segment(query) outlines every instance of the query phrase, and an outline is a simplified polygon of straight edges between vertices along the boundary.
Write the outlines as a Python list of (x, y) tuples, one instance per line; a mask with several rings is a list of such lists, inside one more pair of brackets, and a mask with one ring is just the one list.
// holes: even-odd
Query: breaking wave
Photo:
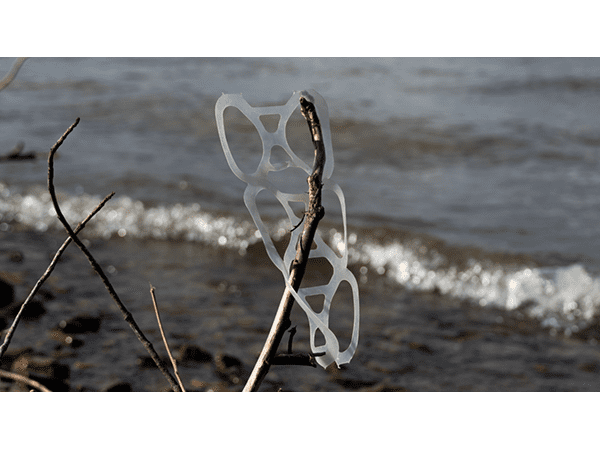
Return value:
[[(428, 291), (437, 292), (448, 297), (473, 302), (483, 307), (490, 306), (507, 310), (518, 310), (536, 318), (553, 333), (560, 332), (570, 335), (589, 325), (600, 310), (600, 278), (592, 274), (581, 264), (557, 267), (545, 266), (509, 256), (497, 263), (480, 250), (474, 252), (468, 249), (440, 249), (422, 237), (408, 236), (403, 232), (394, 237), (394, 231), (366, 230), (350, 232), (348, 238), (350, 263), (361, 283), (367, 283), (371, 277), (382, 277), (410, 291)], [(186, 240), (234, 250), (244, 255), (249, 246), (260, 243), (261, 239), (252, 221), (229, 214), (205, 210), (199, 203), (150, 206), (126, 196), (112, 198), (82, 232), (86, 238), (118, 238)], [(0, 183), (0, 232), (26, 229), (41, 232), (61, 228), (49, 195), (41, 185), (23, 191)], [(86, 194), (74, 195), (59, 193), (61, 207), (68, 221), (74, 225), (83, 219), (101, 201), (100, 197)], [(333, 227), (321, 231), (331, 247), (343, 251), (343, 234)], [(285, 219), (268, 224), (275, 241), (284, 239), (290, 230)], [(387, 235), (386, 239), (375, 238), (376, 234)]]

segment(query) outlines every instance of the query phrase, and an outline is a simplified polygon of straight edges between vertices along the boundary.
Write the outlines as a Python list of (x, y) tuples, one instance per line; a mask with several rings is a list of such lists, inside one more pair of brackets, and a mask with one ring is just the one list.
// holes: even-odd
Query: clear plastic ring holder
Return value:
[[(252, 107), (243, 98), (241, 94), (223, 94), (216, 103), (215, 112), (219, 135), (224, 154), (231, 169), (236, 176), (247, 184), (244, 194), (244, 202), (257, 227), (271, 261), (281, 271), (286, 285), (296, 301), (306, 314), (309, 322), (311, 352), (315, 354), (325, 354), (314, 359), (324, 368), (334, 362), (339, 366), (348, 362), (352, 359), (358, 343), (359, 329), (359, 296), (358, 285), (352, 272), (347, 268), (348, 256), (346, 213), (344, 196), (341, 188), (330, 179), (333, 172), (334, 164), (328, 109), (324, 99), (314, 90), (296, 91), (285, 105), (261, 107)], [(291, 232), (291, 237), (282, 259), (276, 249), (257, 208), (256, 197), (262, 190), (267, 189), (274, 195), (286, 211), (290, 224), (290, 228), (299, 223), (302, 218), (297, 216), (290, 206), (290, 202), (302, 202), (308, 211), (308, 192), (289, 193), (280, 191), (267, 178), (268, 173), (281, 171), (291, 167), (298, 168), (310, 175), (312, 162), (308, 163), (299, 158), (289, 146), (285, 132), (286, 125), (293, 112), (299, 107), (302, 96), (314, 104), (321, 124), (326, 154), (326, 160), (322, 178), (323, 190), (332, 190), (340, 202), (344, 230), (343, 237), (343, 246), (340, 257), (323, 240), (318, 230), (313, 241), (316, 246), (310, 251), (310, 258), (326, 258), (333, 268), (333, 274), (327, 285), (304, 287), (295, 292), (289, 282), (290, 268), (296, 253), (296, 244), (302, 231), (302, 227), (298, 227)], [(256, 128), (261, 138), (263, 146), (262, 158), (256, 170), (249, 174), (241, 170), (234, 159), (225, 134), (224, 112), (227, 107), (237, 108)], [(329, 327), (329, 316), (332, 300), (339, 286), (342, 281), (347, 281), (352, 290), (354, 314), (351, 342), (345, 350), (341, 351), (338, 339)], [(267, 131), (259, 118), (264, 115), (280, 115), (278, 126), (274, 132)], [(285, 163), (271, 163), (271, 150), (275, 145), (283, 148), (288, 158)], [(324, 299), (322, 311), (316, 314), (307, 301), (306, 296), (322, 295)], [(315, 345), (315, 338), (317, 331), (321, 332), (325, 339), (325, 345)]]

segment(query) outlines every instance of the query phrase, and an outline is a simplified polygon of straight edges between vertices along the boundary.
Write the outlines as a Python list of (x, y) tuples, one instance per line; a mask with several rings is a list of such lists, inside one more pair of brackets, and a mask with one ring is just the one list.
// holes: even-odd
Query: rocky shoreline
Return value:
[[(351, 363), (341, 368), (273, 367), (260, 389), (266, 391), (506, 391), (600, 391), (600, 327), (596, 324), (570, 337), (552, 334), (522, 310), (510, 312), (458, 303), (437, 293), (414, 294), (386, 284), (384, 279), (375, 277), (361, 281), (361, 332), (358, 350)], [(264, 342), (281, 289), (270, 265), (262, 262), (259, 252), (249, 258), (234, 253), (185, 242), (118, 240), (91, 242), (91, 250), (108, 271), (136, 320), (169, 367), (148, 295), (148, 280), (157, 287), (161, 316), (187, 391), (240, 391)], [(33, 302), (0, 363), (0, 368), (32, 378), (54, 391), (168, 391), (169, 386), (122, 318), (85, 260), (71, 247)], [(29, 290), (46, 267), (50, 255), (60, 244), (63, 235), (50, 233), (16, 232), (2, 235), (0, 251), (0, 327), (6, 331)], [(0, 391), (29, 391), (31, 387), (0, 376)], [(352, 320), (351, 305), (341, 305), (336, 321), (342, 325)], [(299, 351), (305, 351), (307, 336), (300, 328), (295, 338)], [(301, 326), (305, 318), (296, 307), (291, 320)]]

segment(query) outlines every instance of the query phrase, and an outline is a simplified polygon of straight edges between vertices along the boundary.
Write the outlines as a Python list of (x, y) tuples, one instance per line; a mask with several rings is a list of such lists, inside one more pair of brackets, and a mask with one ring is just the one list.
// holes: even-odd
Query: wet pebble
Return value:
[[(34, 298), (28, 302), (21, 316), (22, 320), (36, 320), (40, 318), (46, 312), (46, 308), (44, 306), (42, 302)], [(9, 310), (9, 315), (16, 316), (19, 312), (23, 304), (14, 304)]]
[(10, 305), (14, 300), (14, 290), (13, 286), (9, 283), (0, 278), (0, 309)]
[(55, 294), (48, 290), (43, 288), (40, 288), (37, 293), (36, 295), (42, 299), (42, 300), (47, 301), (53, 300), (56, 298)]
[(23, 254), (19, 251), (15, 251), (17, 250), (9, 252), (9, 260), (14, 263), (19, 263), (23, 262)]
[(599, 367), (598, 363), (592, 362), (588, 363), (583, 363), (578, 366), (579, 370), (586, 372), (592, 373), (596, 373), (600, 371), (600, 367)]
[(102, 387), (101, 392), (132, 392), (132, 386), (130, 383), (122, 381), (114, 381), (107, 384), (106, 384)]
[(53, 358), (33, 355), (29, 354), (25, 354), (20, 356), (13, 362), (12, 367), (13, 371), (21, 373), (25, 371), (33, 372), (44, 375), (44, 376), (61, 380), (65, 380), (69, 378), (70, 374), (70, 370), (67, 365), (56, 362)]
[[(49, 389), (53, 391), (69, 391), (68, 381), (70, 375), (70, 370), (69, 366), (62, 364), (51, 358), (24, 353), (13, 361), (11, 368), (12, 372), (25, 376), (41, 383)], [(29, 390), (30, 388), (21, 383), (17, 383), (17, 390)]]
[(101, 318), (87, 315), (79, 315), (72, 318), (65, 320), (61, 320), (58, 326), (61, 331), (67, 334), (90, 333), (99, 331), (101, 323)]
[[(150, 355), (145, 355), (137, 358), (135, 363), (142, 369), (157, 369), (157, 365)], [(160, 358), (161, 362), (167, 366), (167, 367), (171, 367), (171, 361), (167, 358)]]
[(424, 344), (416, 342), (410, 342), (409, 345), (410, 349), (418, 351), (422, 353), (432, 355), (434, 352), (430, 347)]
[(232, 384), (238, 385), (243, 383), (248, 374), (243, 365), (242, 361), (236, 357), (222, 353), (218, 353), (215, 357), (215, 362), (216, 374), (222, 379)]
[(200, 347), (194, 345), (188, 344), (183, 344), (179, 349), (179, 358), (176, 358), (183, 363), (209, 363), (213, 361), (213, 357), (211, 353)]

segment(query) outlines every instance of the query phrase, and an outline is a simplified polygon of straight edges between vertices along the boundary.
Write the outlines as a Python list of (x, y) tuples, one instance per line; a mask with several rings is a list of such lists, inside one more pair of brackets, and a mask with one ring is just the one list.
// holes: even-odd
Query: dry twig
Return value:
[[(69, 236), (56, 253), (50, 264), (43, 275), (39, 279), (22, 305), (5, 337), (3, 344), (0, 347), (0, 359), (7, 349), (14, 333), (28, 304), (38, 291), (46, 280), (51, 274), (57, 264), (60, 257), (64, 252), (72, 240)], [(75, 234), (79, 233), (101, 208), (111, 199), (114, 194), (114, 191), (106, 197), (100, 203), (76, 228), (74, 231)]]
[(157, 320), (163, 341), (166, 349), (174, 370), (175, 377), (176, 377), (182, 392), (186, 392), (186, 391), (179, 375), (177, 366), (176, 361), (173, 357), (168, 344), (163, 328), (162, 323), (159, 312), (155, 295), (155, 288), (150, 284), (150, 291)]
[(13, 81), (22, 65), (26, 61), (27, 57), (18, 58), (9, 72), (4, 78), (0, 80), (0, 92), (4, 89)]
[(180, 387), (158, 355), (150, 342), (145, 336), (133, 318), (133, 317), (122, 302), (101, 267), (96, 261), (90, 252), (74, 233), (64, 216), (61, 210), (57, 200), (53, 183), (54, 171), (53, 157), (66, 138), (78, 124), (80, 119), (78, 117), (76, 120), (50, 150), (48, 158), (48, 187), (57, 216), (71, 238), (88, 259), (90, 264), (102, 280), (107, 290), (122, 314), (124, 319), (131, 328), (138, 339), (146, 349), (158, 367), (170, 384), (174, 391), (180, 391)]
[[(308, 261), (311, 248), (318, 224), (324, 215), (324, 209), (321, 204), (322, 176), (325, 163), (325, 148), (319, 119), (314, 105), (302, 96), (300, 100), (302, 114), (307, 121), (315, 149), (315, 158), (312, 174), (308, 177), (309, 193), (309, 208), (305, 215), (304, 227), (297, 247), (296, 256), (291, 268), (289, 281), (295, 292), (299, 289)], [(291, 326), (290, 315), (295, 298), (287, 287), (282, 298), (272, 326), (262, 351), (254, 368), (244, 388), (244, 392), (258, 391), (262, 381), (268, 372), (271, 365), (277, 363), (308, 365), (315, 364), (310, 355), (275, 355), (285, 332)]]
[(40, 383), (36, 381), (22, 375), (0, 369), (0, 377), (8, 378), (13, 380), (24, 383), (37, 389), (43, 392), (53, 392)]

